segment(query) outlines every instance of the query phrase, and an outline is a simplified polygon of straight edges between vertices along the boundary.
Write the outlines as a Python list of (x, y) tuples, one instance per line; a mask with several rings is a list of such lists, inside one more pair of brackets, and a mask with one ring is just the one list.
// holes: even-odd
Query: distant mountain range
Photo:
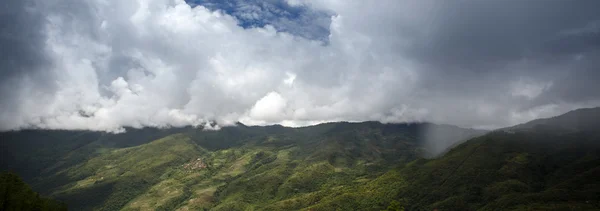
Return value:
[(535, 210), (592, 210), (600, 208), (600, 147), (600, 108), (575, 110), (557, 117), (536, 120), (523, 124), (490, 132), (429, 123), (387, 124), (376, 122), (349, 123), (345, 122), (329, 123), (299, 128), (291, 128), (280, 126), (248, 126), (241, 124), (212, 131), (192, 127), (163, 129), (149, 128), (138, 129), (128, 128), (127, 132), (119, 134), (83, 131), (30, 130), (0, 133), (0, 169), (13, 171), (22, 177), (37, 191), (67, 204), (71, 210), (383, 210), (501, 210), (512, 209)]

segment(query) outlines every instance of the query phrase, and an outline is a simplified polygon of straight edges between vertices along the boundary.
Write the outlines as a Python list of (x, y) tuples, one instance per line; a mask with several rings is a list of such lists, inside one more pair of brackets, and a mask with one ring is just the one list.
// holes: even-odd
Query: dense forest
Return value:
[[(600, 179), (600, 129), (600, 108), (576, 110), (560, 116), (493, 131), (483, 131), (425, 123), (401, 124), (384, 124), (376, 122), (348, 123), (329, 123), (299, 128), (290, 128), (279, 126), (251, 127), (240, 124), (215, 131), (204, 130), (200, 128), (140, 129), (129, 128), (125, 133), (116, 134), (80, 131), (54, 131), (34, 130), (2, 133), (2, 159), (1, 168), (17, 172), (36, 190), (57, 200), (66, 202), (71, 210), (435, 210), (600, 210)], [(11, 181), (7, 188), (19, 188), (23, 193), (2, 203), (32, 205), (37, 203), (57, 207), (62, 205), (40, 197), (28, 189), (26, 185), (13, 174), (5, 174), (3, 181)], [(443, 154), (432, 152), (431, 143), (446, 146)], [(430, 137), (432, 131), (439, 133), (433, 141)]]
[(0, 174), (0, 210), (7, 211), (20, 211), (25, 210), (44, 211), (67, 210), (66, 204), (50, 199), (41, 196), (37, 193), (31, 190), (31, 189), (20, 177), (13, 173), (5, 172)]

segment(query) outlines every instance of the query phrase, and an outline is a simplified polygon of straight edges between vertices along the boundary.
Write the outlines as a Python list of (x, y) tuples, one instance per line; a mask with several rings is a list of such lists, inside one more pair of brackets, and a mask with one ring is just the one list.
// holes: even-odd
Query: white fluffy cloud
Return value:
[[(553, 84), (552, 78), (530, 83), (511, 80), (485, 85), (488, 78), (479, 84), (457, 75), (449, 75), (425, 62), (408, 55), (413, 43), (436, 30), (423, 26), (432, 7), (432, 2), (390, 1), (380, 4), (339, 1), (293, 1), (295, 5), (307, 5), (315, 9), (332, 11), (329, 40), (325, 43), (277, 31), (271, 26), (244, 29), (238, 25), (238, 20), (219, 11), (211, 11), (201, 6), (191, 7), (182, 0), (138, 0), (134, 1), (102, 0), (53, 0), (34, 3), (29, 9), (43, 15), (42, 29), (45, 39), (41, 47), (51, 62), (40, 69), (54, 77), (48, 79), (53, 86), (33, 86), (30, 76), (13, 76), (18, 94), (5, 95), (11, 99), (12, 104), (0, 104), (1, 131), (30, 127), (58, 129), (83, 129), (117, 131), (125, 127), (202, 125), (213, 119), (223, 125), (240, 121), (250, 124), (282, 124), (296, 126), (329, 121), (353, 121), (376, 120), (386, 122), (431, 121), (469, 127), (495, 128), (542, 116), (553, 115), (566, 109), (551, 109), (548, 103), (525, 109), (521, 108), (548, 89), (546, 84)], [(573, 108), (581, 104), (553, 102), (552, 107)], [(471, 93), (463, 93), (475, 87), (480, 87)], [(2, 86), (4, 94), (9, 89)], [(509, 63), (518, 65), (520, 61)]]
[(270, 92), (265, 96), (257, 101), (255, 105), (252, 108), (249, 113), (249, 117), (252, 119), (267, 121), (280, 121), (286, 118), (285, 110), (287, 105), (287, 101), (282, 96), (275, 92)]

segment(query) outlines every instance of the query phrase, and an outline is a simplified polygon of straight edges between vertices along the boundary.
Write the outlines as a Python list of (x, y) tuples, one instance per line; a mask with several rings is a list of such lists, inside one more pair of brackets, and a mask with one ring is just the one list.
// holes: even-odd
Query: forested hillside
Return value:
[[(30, 131), (2, 133), (3, 167), (23, 174), (36, 190), (67, 203), (71, 210), (377, 210), (501, 210), (512, 209), (535, 210), (589, 210), (600, 209), (600, 183), (596, 176), (600, 174), (600, 131), (588, 125), (599, 123), (593, 116), (577, 114), (591, 110), (577, 110), (562, 116), (524, 124), (533, 126), (521, 126), (488, 132), (425, 123), (413, 124), (383, 124), (375, 122), (351, 123), (330, 123), (300, 128), (290, 128), (279, 126), (251, 127), (240, 124), (215, 131), (209, 131), (198, 128), (154, 129), (133, 129), (121, 134), (68, 131)], [(426, 140), (430, 131), (443, 131), (447, 139), (432, 140), (447, 146), (457, 145), (443, 155), (429, 160), (431, 140)], [(563, 123), (567, 118), (571, 124)]]
[(4, 172), (0, 174), (0, 210), (7, 211), (20, 211), (25, 210), (48, 211), (54, 211), (67, 210), (67, 205), (48, 198), (42, 197), (37, 193), (31, 190), (31, 188), (26, 183), (22, 181), (20, 177), (13, 173)]
[[(314, 205), (314, 201), (305, 201), (314, 194), (315, 199), (333, 200), (345, 187), (373, 186), (374, 180), (394, 167), (411, 161), (429, 153), (425, 137), (430, 130), (442, 131), (451, 137), (440, 144), (453, 144), (484, 133), (482, 131), (425, 123), (403, 124), (382, 124), (377, 122), (347, 123), (341, 122), (298, 128), (290, 128), (279, 126), (251, 127), (240, 124), (216, 131), (204, 130), (200, 128), (144, 129), (128, 129), (127, 133), (117, 134), (81, 131), (48, 131), (36, 130), (2, 133), (3, 167), (20, 173), (38, 190), (66, 202), (72, 209), (81, 210), (100, 209), (104, 210), (148, 208), (173, 209), (191, 209), (210, 208), (218, 210), (247, 209), (282, 209), (294, 202), (293, 208), (306, 208)], [(364, 206), (386, 207), (390, 200), (382, 199)]]

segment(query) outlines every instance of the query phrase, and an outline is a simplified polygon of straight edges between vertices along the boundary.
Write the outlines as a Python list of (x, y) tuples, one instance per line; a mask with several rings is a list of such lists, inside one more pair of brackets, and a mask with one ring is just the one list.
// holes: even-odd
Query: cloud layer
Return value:
[(557, 114), (574, 108), (600, 105), (600, 14), (593, 8), (600, 8), (598, 1), (557, 2), (521, 1), (383, 1), (379, 3), (318, 0), (311, 1), (297, 0), (279, 3), (312, 11), (303, 14), (334, 14), (328, 19), (302, 17), (303, 24), (328, 25), (328, 36), (325, 41), (298, 31), (304, 28), (295, 23), (277, 22), (275, 26), (245, 27), (240, 17), (200, 5), (193, 7), (182, 0), (140, 0), (134, 1), (90, 0), (9, 0), (0, 10), (0, 78), (0, 130), (29, 128), (82, 129), (117, 131), (123, 127), (203, 125), (212, 120), (224, 125), (241, 121), (248, 124), (279, 124), (298, 126), (330, 121), (354, 121), (375, 120), (386, 122), (427, 121), (479, 128), (497, 128)]

